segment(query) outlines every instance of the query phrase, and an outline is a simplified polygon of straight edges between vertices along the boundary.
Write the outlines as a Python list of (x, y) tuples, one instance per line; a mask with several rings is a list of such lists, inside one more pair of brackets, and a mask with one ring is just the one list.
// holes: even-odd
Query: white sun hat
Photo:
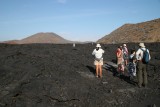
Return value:
[(139, 43), (139, 46), (143, 48), (145, 47), (144, 43)]
[(126, 47), (126, 44), (123, 44), (124, 47)]
[(97, 44), (96, 47), (101, 47), (101, 45), (99, 44)]

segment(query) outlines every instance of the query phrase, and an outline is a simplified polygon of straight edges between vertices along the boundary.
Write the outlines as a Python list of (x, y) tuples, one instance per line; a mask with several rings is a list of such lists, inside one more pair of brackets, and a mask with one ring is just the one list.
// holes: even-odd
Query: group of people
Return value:
[[(130, 55), (126, 44), (123, 44), (123, 46), (119, 46), (117, 49), (116, 53), (117, 63), (117, 72), (120, 74), (124, 75), (124, 71), (126, 67), (127, 69), (129, 78), (132, 79), (136, 77), (137, 75), (138, 83), (138, 87), (142, 87), (142, 84), (145, 88), (146, 87), (148, 82), (147, 77), (146, 64), (147, 66), (146, 62), (142, 61), (144, 60), (144, 55), (145, 57), (147, 52), (148, 54), (148, 60), (152, 59), (151, 58), (149, 51), (145, 46), (144, 43), (139, 43), (139, 48), (136, 52), (136, 50), (131, 50)], [(96, 56), (95, 57), (94, 64), (96, 67), (96, 77), (98, 77), (102, 78), (102, 71), (103, 59), (103, 55), (105, 51), (102, 49), (100, 44), (97, 44), (95, 49), (93, 50), (92, 55)]]

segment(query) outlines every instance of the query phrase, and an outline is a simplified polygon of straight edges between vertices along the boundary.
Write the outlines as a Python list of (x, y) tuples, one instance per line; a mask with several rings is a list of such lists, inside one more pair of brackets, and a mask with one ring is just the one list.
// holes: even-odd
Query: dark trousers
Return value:
[(137, 74), (138, 82), (138, 86), (141, 87), (143, 83), (144, 86), (146, 86), (148, 82), (147, 77), (146, 64), (143, 64), (140, 60), (137, 64)]

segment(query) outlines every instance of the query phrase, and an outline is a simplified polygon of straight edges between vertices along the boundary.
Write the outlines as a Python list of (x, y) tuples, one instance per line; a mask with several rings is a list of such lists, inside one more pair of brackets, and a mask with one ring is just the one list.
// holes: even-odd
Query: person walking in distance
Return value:
[(102, 72), (103, 58), (104, 51), (105, 50), (101, 49), (101, 45), (99, 44), (97, 44), (95, 49), (93, 50), (92, 55), (96, 56), (95, 57), (94, 64), (96, 67), (96, 77), (98, 77), (102, 78)]
[(145, 46), (144, 43), (139, 43), (139, 48), (136, 53), (137, 64), (137, 68), (138, 82), (138, 87), (141, 88), (143, 84), (144, 87), (146, 87), (148, 82), (147, 77), (147, 75), (146, 66), (148, 62), (146, 62), (146, 59), (149, 61), (151, 58), (149, 51)]

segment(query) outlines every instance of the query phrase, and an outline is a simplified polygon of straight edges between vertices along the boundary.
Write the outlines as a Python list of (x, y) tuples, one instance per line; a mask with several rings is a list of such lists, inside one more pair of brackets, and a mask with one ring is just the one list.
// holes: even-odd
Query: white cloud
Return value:
[(58, 3), (60, 3), (64, 4), (68, 1), (66, 0), (57, 0)]

